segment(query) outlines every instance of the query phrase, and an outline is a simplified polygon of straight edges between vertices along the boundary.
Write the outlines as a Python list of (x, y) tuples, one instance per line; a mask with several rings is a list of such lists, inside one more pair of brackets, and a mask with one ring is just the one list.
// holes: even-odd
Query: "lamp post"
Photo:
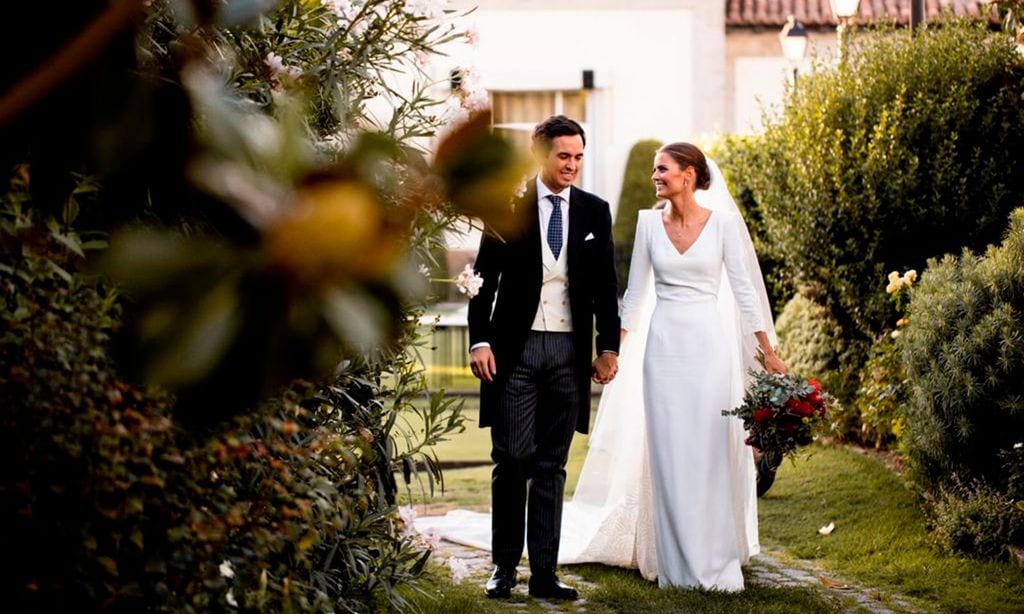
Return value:
[(853, 19), (858, 13), (860, 0), (830, 0), (830, 5), (834, 15), (838, 23), (837, 29), (839, 61), (843, 62), (846, 53), (845, 49), (848, 36), (848, 30)]
[(789, 15), (779, 34), (780, 43), (783, 55), (792, 68), (794, 89), (796, 88), (798, 72), (798, 66), (805, 56), (808, 40), (808, 34), (805, 28), (793, 15)]

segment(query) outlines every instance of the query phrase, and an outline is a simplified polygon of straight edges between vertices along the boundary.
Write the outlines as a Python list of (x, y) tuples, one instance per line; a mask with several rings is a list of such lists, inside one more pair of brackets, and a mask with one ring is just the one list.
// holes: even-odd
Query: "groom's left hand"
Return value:
[(605, 352), (595, 359), (592, 365), (592, 381), (601, 384), (607, 384), (613, 380), (616, 375), (618, 370), (617, 355), (611, 352)]

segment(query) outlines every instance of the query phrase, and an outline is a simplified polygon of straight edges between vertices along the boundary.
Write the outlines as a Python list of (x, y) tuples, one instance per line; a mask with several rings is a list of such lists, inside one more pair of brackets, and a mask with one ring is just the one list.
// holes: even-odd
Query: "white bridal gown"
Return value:
[(745, 250), (746, 229), (738, 213), (725, 210), (712, 212), (700, 235), (685, 252), (679, 253), (664, 228), (660, 210), (640, 212), (623, 313), (623, 327), (632, 332), (644, 317), (640, 303), (653, 282), (657, 301), (650, 319), (643, 370), (648, 453), (653, 494), (653, 515), (659, 585), (738, 590), (743, 588), (742, 564), (759, 551), (757, 532), (755, 472), (751, 451), (744, 443), (745, 434), (739, 420), (723, 417), (721, 411), (738, 405), (743, 393), (742, 367), (735, 343), (729, 342), (718, 305), (724, 267), (740, 318), (742, 334), (754, 338), (754, 331), (765, 330), (760, 297), (750, 278)]
[[(564, 504), (559, 564), (591, 562), (638, 569), (644, 577), (665, 586), (695, 586), (735, 591), (744, 587), (739, 565), (759, 552), (754, 465), (740, 420), (721, 416), (721, 411), (741, 403), (746, 369), (756, 366), (754, 330), (765, 330), (772, 344), (776, 343), (768, 299), (752, 243), (718, 166), (711, 160), (712, 189), (696, 193), (699, 204), (713, 211), (699, 238), (683, 255), (678, 253), (665, 232), (658, 211), (642, 211), (639, 216), (629, 288), (624, 301), (623, 326), (630, 331), (620, 349), (619, 374), (603, 390), (586, 457), (572, 500)], [(490, 549), (490, 514), (455, 509), (444, 516), (416, 518), (416, 529), (462, 544)]]

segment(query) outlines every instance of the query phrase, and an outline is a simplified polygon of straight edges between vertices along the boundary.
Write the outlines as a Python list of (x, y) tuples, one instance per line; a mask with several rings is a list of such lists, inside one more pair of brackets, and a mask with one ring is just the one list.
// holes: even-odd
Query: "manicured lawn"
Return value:
[[(801, 460), (794, 466), (784, 464), (772, 489), (760, 502), (761, 538), (766, 547), (787, 552), (791, 557), (809, 560), (850, 580), (888, 592), (894, 592), (912, 598), (916, 605), (945, 612), (993, 612), (1024, 611), (1024, 573), (1018, 568), (1005, 562), (986, 562), (939, 553), (924, 528), (925, 519), (912, 492), (900, 478), (878, 461), (847, 448), (815, 447), (809, 459)], [(833, 521), (837, 527), (831, 535), (821, 537), (816, 529)]]
[[(925, 519), (913, 493), (898, 476), (879, 461), (848, 448), (816, 446), (794, 465), (785, 462), (771, 491), (759, 501), (762, 544), (782, 558), (806, 560), (851, 582), (876, 590), (878, 598), (898, 611), (901, 606), (887, 597), (891, 595), (925, 611), (954, 612), (993, 612), (1024, 611), (1024, 572), (1011, 564), (944, 555), (934, 546), (925, 529)], [(691, 591), (660, 591), (631, 571), (592, 565), (572, 567), (572, 571), (599, 586), (585, 593), (588, 611), (827, 611), (837, 606), (813, 590), (753, 588), (741, 596), (709, 594)], [(446, 471), (446, 491), (418, 510), (423, 515), (458, 507), (488, 509), (490, 466)], [(440, 459), (479, 459), (480, 451), (489, 452), (489, 433), (475, 426), (475, 408), (469, 407), (467, 431), (437, 451)], [(481, 597), (479, 584), (468, 582), (460, 587), (444, 588), (446, 600), (432, 611), (492, 611)], [(567, 497), (572, 492), (586, 452), (586, 437), (576, 435), (568, 468)], [(832, 521), (837, 526), (831, 535), (821, 536), (817, 530)]]
[[(595, 584), (597, 588), (581, 588), (581, 598), (586, 599), (585, 610), (589, 613), (629, 613), (654, 612), (730, 614), (741, 612), (764, 614), (813, 614), (848, 611), (852, 602), (828, 597), (813, 589), (801, 588), (774, 588), (752, 587), (737, 594), (672, 589), (660, 590), (635, 572), (596, 565), (572, 566), (572, 572)], [(413, 600), (425, 614), (472, 613), (491, 614), (506, 613), (513, 609), (524, 612), (551, 612), (536, 601), (518, 593), (506, 601), (492, 601), (484, 598), (480, 583), (469, 580), (455, 586), (450, 585), (446, 572), (434, 569), (435, 579), (427, 596), (417, 596)], [(583, 611), (575, 603), (558, 603), (554, 611), (563, 612)]]
[[(427, 499), (423, 493), (414, 493), (413, 499), (416, 503), (421, 514), (443, 513), (445, 509), (459, 508), (485, 511), (489, 510), (491, 469), (490, 460), (490, 429), (479, 429), (479, 400), (475, 397), (466, 397), (463, 412), (466, 418), (466, 431), (433, 448), (442, 462), (487, 461), (483, 466), (460, 469), (451, 469), (444, 471), (444, 493), (438, 488), (433, 499)], [(572, 496), (586, 453), (587, 436), (578, 434), (574, 436), (567, 465), (566, 496)]]

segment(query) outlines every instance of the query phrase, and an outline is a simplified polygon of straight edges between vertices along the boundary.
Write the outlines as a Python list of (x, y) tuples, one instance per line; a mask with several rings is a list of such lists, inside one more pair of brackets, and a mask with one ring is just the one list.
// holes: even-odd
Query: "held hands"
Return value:
[(617, 374), (618, 368), (617, 359), (617, 355), (613, 353), (607, 352), (602, 354), (592, 362), (592, 381), (601, 384), (606, 384), (612, 381)]
[(493, 382), (496, 374), (496, 364), (494, 356), (490, 347), (480, 347), (473, 350), (471, 353), (470, 369), (475, 377), (489, 383)]
[(767, 352), (762, 348), (758, 348), (758, 354), (757, 359), (762, 365), (768, 373), (775, 374), (787, 374), (788, 368), (784, 362), (780, 359), (771, 347)]

